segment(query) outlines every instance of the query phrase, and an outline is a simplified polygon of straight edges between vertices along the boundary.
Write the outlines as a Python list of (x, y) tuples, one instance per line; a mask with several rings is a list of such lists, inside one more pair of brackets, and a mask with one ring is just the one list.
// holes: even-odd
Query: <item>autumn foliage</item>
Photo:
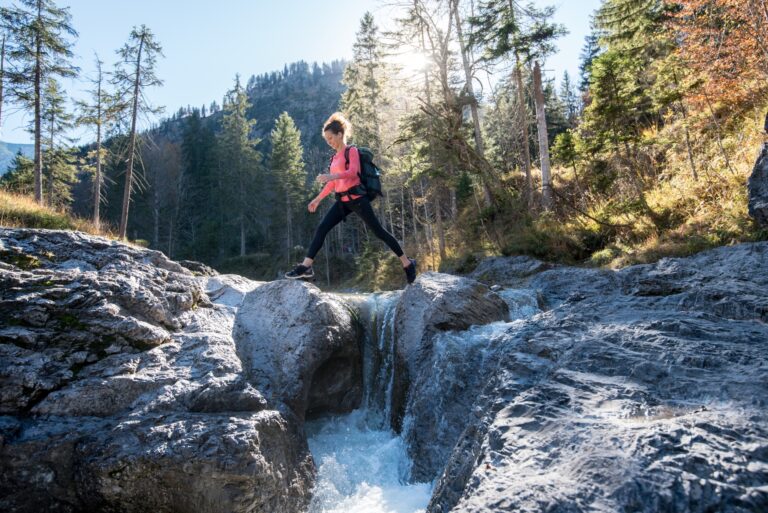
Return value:
[(764, 102), (768, 91), (768, 0), (682, 0), (674, 3), (681, 7), (672, 21), (678, 33), (679, 46), (677, 51), (694, 73), (698, 85), (692, 89), (689, 99), (695, 105), (705, 106), (714, 104), (730, 110), (742, 110)]

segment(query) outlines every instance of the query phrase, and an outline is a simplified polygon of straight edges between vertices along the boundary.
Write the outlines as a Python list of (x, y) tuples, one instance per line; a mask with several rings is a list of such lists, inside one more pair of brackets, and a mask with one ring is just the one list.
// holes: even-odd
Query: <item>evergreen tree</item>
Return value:
[(73, 55), (71, 49), (72, 44), (67, 37), (77, 37), (77, 32), (72, 28), (69, 8), (59, 8), (53, 0), (18, 0), (19, 6), (3, 8), (1, 15), (6, 22), (10, 33), (10, 46), (9, 57), (12, 65), (7, 73), (11, 94), (24, 108), (33, 112), (33, 118), (35, 178), (35, 198), (38, 202), (43, 203), (43, 191), (42, 172), (43, 164), (42, 147), (43, 89), (48, 78), (76, 76), (77, 69), (68, 62)]
[(298, 237), (299, 232), (296, 221), (298, 217), (297, 211), (303, 206), (302, 202), (306, 197), (305, 185), (306, 175), (303, 159), (303, 150), (301, 144), (301, 134), (287, 112), (283, 112), (275, 123), (275, 127), (271, 133), (270, 138), (272, 149), (270, 160), (270, 167), (273, 175), (279, 185), (282, 194), (281, 209), (285, 215), (285, 242), (286, 256), (290, 264), (291, 251)]
[(50, 206), (59, 207), (68, 207), (72, 201), (72, 187), (76, 181), (77, 168), (76, 163), (76, 159), (73, 148), (64, 147), (58, 147), (51, 149), (47, 149), (44, 154), (44, 161), (46, 173), (46, 178), (45, 182), (48, 198), (47, 202)]
[(126, 174), (119, 230), (119, 238), (126, 238), (130, 199), (134, 183), (133, 175), (136, 156), (140, 145), (136, 143), (139, 136), (137, 124), (139, 116), (143, 114), (158, 113), (161, 109), (150, 107), (145, 98), (146, 88), (153, 86), (160, 86), (163, 82), (155, 74), (156, 61), (158, 56), (163, 56), (161, 46), (155, 39), (150, 29), (143, 25), (132, 30), (128, 42), (117, 52), (121, 60), (116, 64), (113, 80), (123, 110), (130, 118), (130, 124)]
[(43, 155), (44, 171), (44, 181), (48, 205), (67, 205), (71, 200), (71, 192), (69, 188), (75, 179), (75, 170), (72, 153), (68, 148), (73, 141), (65, 134), (73, 128), (73, 115), (65, 108), (66, 99), (56, 80), (49, 78), (46, 82), (42, 106), (43, 126), (46, 148)]
[(591, 32), (585, 37), (585, 41), (580, 55), (579, 78), (579, 89), (582, 93), (586, 93), (589, 88), (591, 73), (591, 68), (593, 60), (598, 56), (601, 50), (599, 43), (599, 37), (593, 22)]
[(259, 187), (261, 180), (261, 155), (255, 148), (261, 140), (249, 138), (256, 121), (247, 119), (246, 112), (251, 105), (237, 75), (234, 88), (227, 93), (223, 107), (224, 113), (221, 132), (218, 139), (219, 153), (219, 166), (223, 181), (222, 190), (226, 217), (236, 223), (239, 240), (239, 256), (246, 255), (246, 240), (258, 221), (265, 233), (267, 221), (265, 217), (266, 211), (264, 202), (259, 200), (259, 196), (263, 189)]
[(100, 224), (100, 206), (102, 198), (103, 178), (102, 168), (104, 159), (104, 149), (102, 145), (103, 136), (112, 126), (116, 120), (119, 109), (116, 98), (106, 90), (106, 76), (102, 69), (103, 62), (95, 55), (96, 75), (91, 81), (93, 88), (89, 91), (90, 101), (77, 100), (76, 104), (80, 114), (77, 119), (77, 125), (95, 128), (96, 136), (95, 149), (92, 154), (88, 154), (88, 160), (94, 163), (94, 172), (92, 196), (93, 200), (92, 211), (94, 225), (98, 228)]
[[(522, 75), (524, 67), (532, 61), (543, 58), (554, 51), (553, 40), (567, 32), (563, 26), (550, 21), (554, 13), (554, 7), (538, 8), (531, 4), (523, 6), (512, 0), (487, 0), (479, 4), (477, 15), (470, 19), (473, 29), (470, 39), (472, 46), (485, 50), (485, 60), (492, 61), (504, 58), (512, 58), (515, 66), (513, 74), (518, 97), (517, 128), (522, 134), (523, 139), (528, 139), (528, 119), (526, 110), (522, 108), (525, 104)], [(523, 165), (526, 178), (526, 193), (529, 203), (532, 197), (531, 161), (527, 143), (523, 147)]]
[(348, 64), (344, 72), (343, 82), (347, 87), (347, 91), (343, 95), (341, 101), (341, 108), (349, 118), (353, 125), (355, 132), (353, 136), (355, 141), (359, 145), (371, 147), (377, 155), (381, 153), (380, 110), (387, 103), (382, 94), (384, 75), (384, 64), (382, 58), (382, 52), (379, 41), (378, 29), (370, 12), (366, 12), (362, 18), (353, 48), (353, 61)]
[(210, 263), (215, 259), (219, 252), (223, 228), (220, 214), (222, 207), (221, 197), (222, 183), (221, 176), (216, 173), (217, 168), (216, 157), (217, 151), (215, 134), (209, 123), (202, 119), (200, 113), (194, 111), (184, 122), (181, 147), (185, 174), (188, 178), (188, 184), (185, 195), (182, 199), (181, 232), (179, 252)]
[(563, 73), (563, 79), (560, 85), (559, 99), (564, 109), (564, 116), (565, 116), (568, 128), (576, 128), (578, 118), (581, 112), (581, 103), (575, 86), (573, 83), (567, 70)]
[(20, 149), (14, 158), (5, 174), (0, 177), (0, 187), (11, 192), (26, 195), (33, 194), (35, 185), (34, 176), (34, 162), (22, 154)]

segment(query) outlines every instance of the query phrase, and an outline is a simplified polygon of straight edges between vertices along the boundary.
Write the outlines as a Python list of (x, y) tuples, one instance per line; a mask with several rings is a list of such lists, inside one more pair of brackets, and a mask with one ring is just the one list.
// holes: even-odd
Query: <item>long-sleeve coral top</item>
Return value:
[[(359, 175), (360, 167), (360, 159), (358, 150), (355, 146), (351, 146), (349, 153), (349, 166), (346, 170), (345, 148), (335, 154), (332, 159), (329, 172), (339, 178), (326, 183), (319, 195), (321, 200), (333, 192), (341, 193), (361, 184)], [(341, 197), (341, 201), (349, 201), (362, 196), (353, 194), (351, 195), (345, 195)]]

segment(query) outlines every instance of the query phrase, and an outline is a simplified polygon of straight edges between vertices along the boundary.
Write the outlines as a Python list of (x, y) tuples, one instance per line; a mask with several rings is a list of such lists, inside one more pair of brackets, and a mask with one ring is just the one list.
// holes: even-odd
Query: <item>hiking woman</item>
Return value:
[(332, 192), (336, 192), (336, 201), (318, 227), (303, 262), (285, 275), (289, 279), (309, 278), (314, 276), (312, 265), (315, 257), (321, 248), (325, 238), (329, 231), (353, 212), (361, 218), (377, 237), (386, 243), (389, 247), (401, 260), (408, 283), (412, 283), (416, 276), (416, 261), (407, 257), (394, 236), (385, 230), (377, 219), (366, 194), (353, 194), (354, 187), (361, 185), (359, 173), (361, 167), (359, 153), (355, 146), (349, 147), (348, 156), (349, 160), (348, 167), (345, 154), (347, 149), (346, 141), (352, 126), (339, 112), (332, 114), (323, 127), (323, 136), (326, 141), (336, 152), (331, 161), (328, 174), (318, 174), (317, 181), (325, 184), (322, 190), (308, 205), (309, 212), (314, 213), (323, 199)]

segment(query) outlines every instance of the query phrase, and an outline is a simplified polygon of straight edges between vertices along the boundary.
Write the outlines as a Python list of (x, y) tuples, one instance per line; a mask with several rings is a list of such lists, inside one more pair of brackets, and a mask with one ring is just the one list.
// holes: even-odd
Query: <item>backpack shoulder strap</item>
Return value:
[(347, 169), (349, 168), (350, 158), (349, 159), (350, 150), (352, 147), (352, 145), (350, 145), (345, 148), (345, 169)]

